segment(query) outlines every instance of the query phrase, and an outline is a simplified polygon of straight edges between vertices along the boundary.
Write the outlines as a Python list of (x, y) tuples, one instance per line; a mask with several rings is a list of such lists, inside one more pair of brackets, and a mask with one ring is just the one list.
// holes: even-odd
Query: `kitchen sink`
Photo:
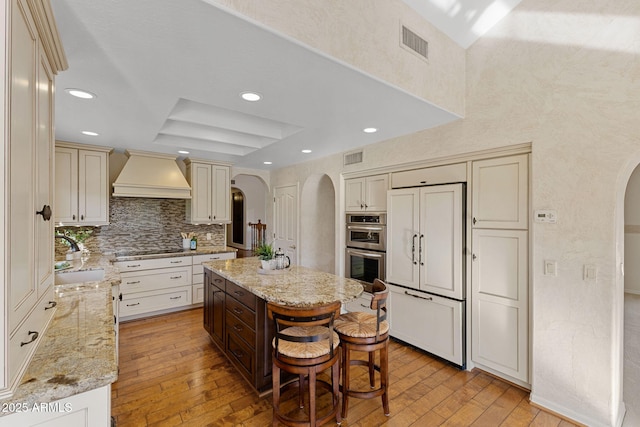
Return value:
[(93, 270), (84, 270), (69, 272), (62, 272), (54, 274), (54, 282), (56, 285), (65, 284), (79, 283), (93, 281), (100, 281), (104, 279), (104, 269), (95, 269)]

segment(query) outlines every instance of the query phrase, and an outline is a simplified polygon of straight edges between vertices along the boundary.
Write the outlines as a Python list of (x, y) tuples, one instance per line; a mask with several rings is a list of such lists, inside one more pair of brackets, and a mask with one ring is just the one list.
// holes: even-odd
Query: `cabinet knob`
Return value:
[(48, 221), (51, 219), (52, 211), (50, 206), (48, 205), (44, 205), (41, 211), (37, 211), (36, 214), (38, 215), (42, 215), (44, 221)]
[(84, 220), (84, 216), (83, 213), (80, 217), (80, 220), (83, 221)]
[(74, 213), (72, 216), (72, 220), (76, 221), (74, 220), (76, 220), (76, 216)]
[(473, 217), (472, 222), (474, 225), (478, 222), (477, 221), (475, 217)]
[(477, 259), (477, 256), (474, 254), (472, 254), (472, 259), (475, 260)]

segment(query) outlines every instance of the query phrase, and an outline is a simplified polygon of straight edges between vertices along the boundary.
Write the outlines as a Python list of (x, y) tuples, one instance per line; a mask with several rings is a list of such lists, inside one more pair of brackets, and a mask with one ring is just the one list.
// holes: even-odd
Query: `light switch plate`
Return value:
[(557, 221), (557, 211), (555, 210), (536, 210), (534, 214), (534, 221), (540, 223), (556, 223)]
[(586, 281), (596, 281), (597, 279), (597, 266), (595, 265), (589, 264), (585, 264), (583, 268), (583, 280)]
[(554, 260), (544, 260), (544, 275), (555, 276), (557, 276), (557, 262)]

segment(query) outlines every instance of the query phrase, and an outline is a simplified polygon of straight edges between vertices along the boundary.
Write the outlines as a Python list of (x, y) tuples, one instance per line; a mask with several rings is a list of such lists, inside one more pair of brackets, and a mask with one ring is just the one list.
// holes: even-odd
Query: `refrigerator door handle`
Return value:
[(425, 235), (421, 234), (419, 240), (419, 262), (421, 266), (425, 264), (424, 263), (422, 259), (422, 241)]
[(412, 240), (412, 262), (415, 266), (417, 263), (417, 262), (415, 259), (415, 241), (417, 237), (417, 234), (414, 234)]

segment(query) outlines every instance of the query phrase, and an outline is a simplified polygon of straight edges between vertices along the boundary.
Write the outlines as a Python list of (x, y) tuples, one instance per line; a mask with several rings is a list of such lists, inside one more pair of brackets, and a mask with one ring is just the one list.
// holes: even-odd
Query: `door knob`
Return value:
[(295, 249), (294, 250), (296, 249), (296, 245), (295, 244), (288, 247), (291, 249)]

